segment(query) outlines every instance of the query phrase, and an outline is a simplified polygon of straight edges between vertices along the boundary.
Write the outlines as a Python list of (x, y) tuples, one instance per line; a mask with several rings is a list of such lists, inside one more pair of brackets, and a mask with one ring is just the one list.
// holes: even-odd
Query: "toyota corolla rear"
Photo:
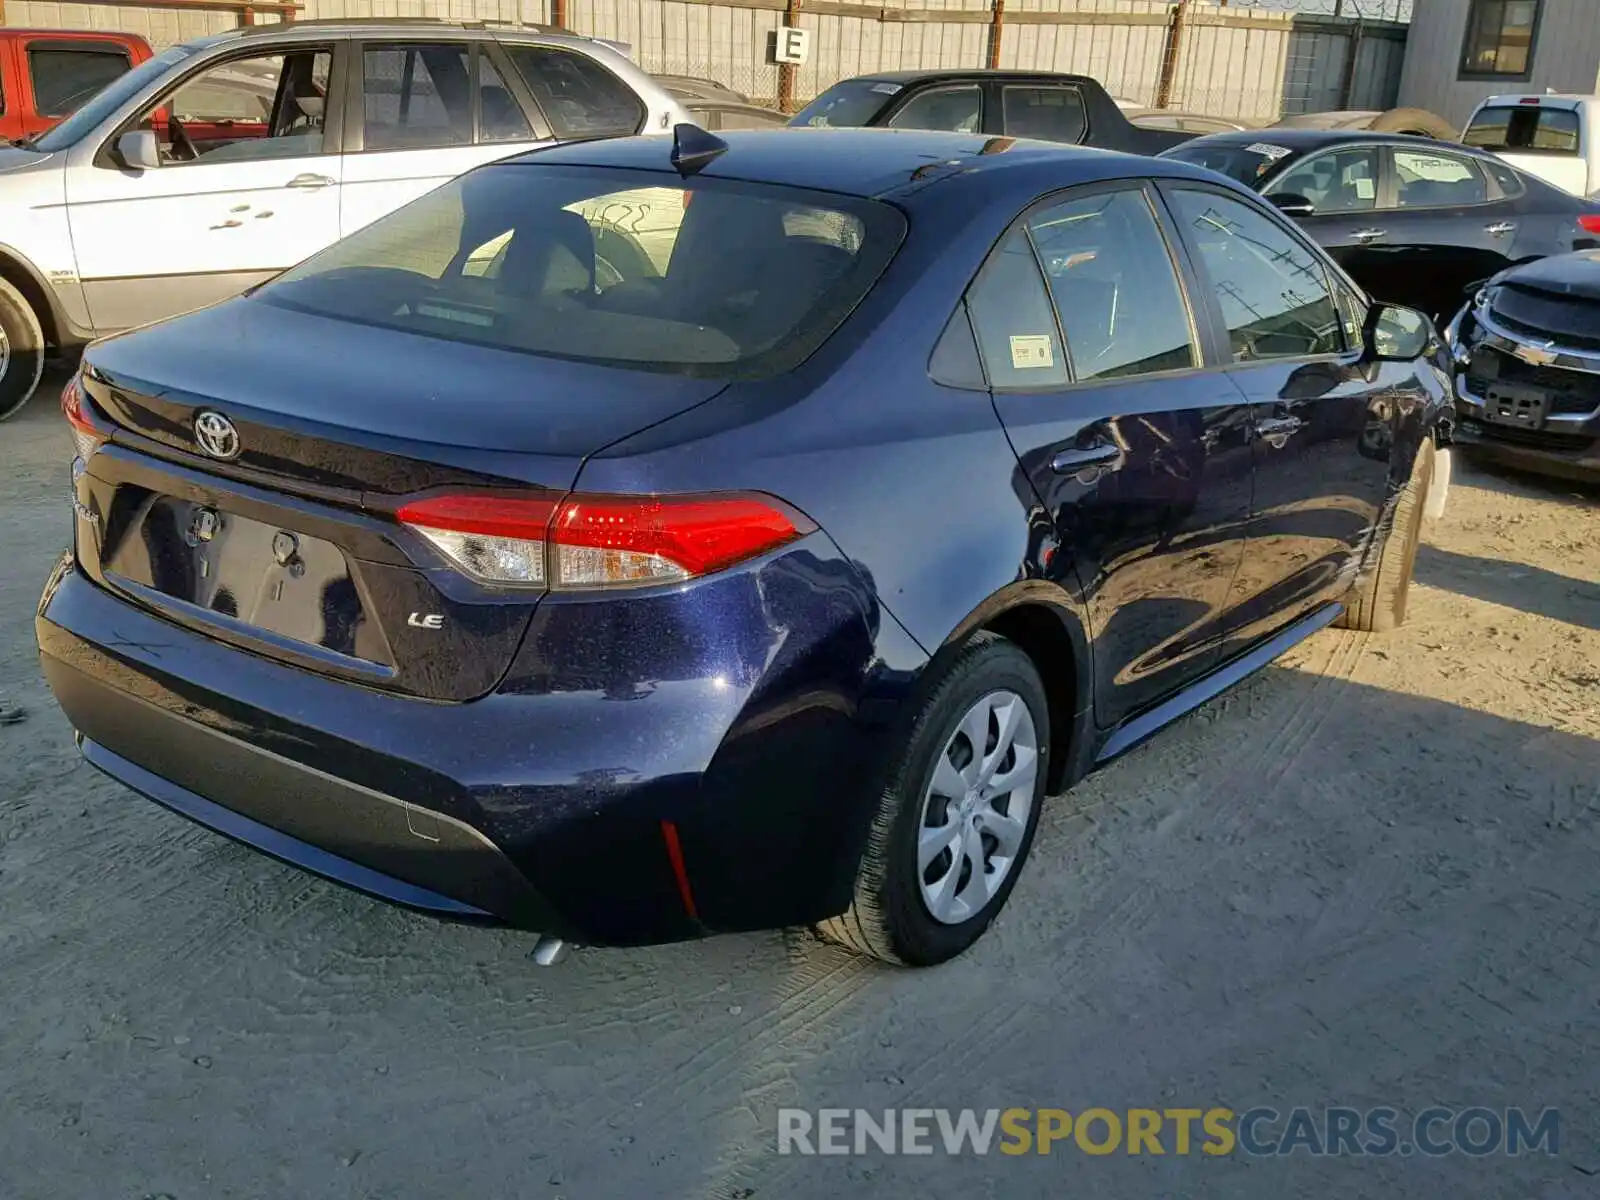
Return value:
[(43, 668), (93, 764), (160, 803), (286, 860), (402, 904), (597, 942), (639, 942), (815, 920), (845, 905), (850, 872), (825, 868), (859, 842), (836, 782), (871, 752), (856, 710), (876, 665), (874, 599), (858, 572), (790, 497), (720, 489), (710, 462), (703, 492), (588, 494), (583, 485), (586, 458), (644, 429), (789, 370), (823, 343), (877, 280), (905, 231), (897, 210), (871, 201), (657, 172), (515, 162), (477, 171), (339, 244), (248, 297), (96, 344), (62, 399), (75, 436), (75, 548), (51, 576), (36, 621)]

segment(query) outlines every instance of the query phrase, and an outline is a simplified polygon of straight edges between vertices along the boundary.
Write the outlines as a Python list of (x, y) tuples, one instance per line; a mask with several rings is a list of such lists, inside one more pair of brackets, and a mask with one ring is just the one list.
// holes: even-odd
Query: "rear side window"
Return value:
[(1025, 229), (1020, 225), (1014, 227), (992, 254), (967, 294), (969, 313), (989, 382), (996, 389), (1034, 389), (1065, 385), (1068, 379), (1065, 353), (1060, 343), (1054, 311)]
[(1214, 193), (1188, 188), (1174, 188), (1170, 195), (1185, 236), (1195, 251), (1213, 291), (1230, 337), (1232, 356), (1236, 362), (1337, 353), (1342, 349), (1341, 317), (1336, 309), (1323, 265), (1309, 249), (1263, 214), (1234, 199)]
[(1499, 105), (1482, 108), (1474, 116), (1462, 139), (1464, 144), (1496, 151), (1576, 155), (1579, 151), (1579, 117), (1575, 111), (1531, 105)]
[(1523, 194), (1526, 188), (1521, 175), (1508, 164), (1497, 160), (1489, 159), (1482, 164), (1494, 180), (1505, 198), (1513, 198)]
[(1048, 208), (1030, 218), (1027, 224), (1044, 271), (1071, 357), (1071, 372), (1074, 380), (1111, 379), (1192, 367), (1197, 362), (1190, 317), (1166, 243), (1142, 189), (1092, 195)]
[(611, 365), (720, 378), (759, 377), (789, 369), (809, 355), (860, 302), (898, 248), (906, 227), (897, 209), (875, 202), (781, 187), (679, 179), (659, 173), (517, 164), (470, 172), (321, 252), (256, 294), (263, 300), (334, 317), (460, 342)]
[(131, 63), (126, 51), (118, 47), (86, 45), (82, 47), (29, 43), (27, 53), (37, 112), (42, 116), (61, 117), (73, 112), (108, 84), (129, 70)]
[(542, 46), (514, 45), (504, 47), (544, 112), (557, 138), (568, 139), (629, 135), (637, 132), (644, 121), (645, 109), (641, 100), (628, 86), (594, 60), (580, 53)]
[(1005, 133), (1010, 136), (1076, 144), (1082, 140), (1087, 130), (1087, 122), (1082, 97), (1075, 87), (1026, 87), (1006, 86), (1002, 92)]
[(1475, 162), (1446, 154), (1395, 149), (1392, 158), (1395, 174), (1396, 200), (1398, 207), (1453, 207), (1485, 203), (1488, 199), (1486, 178)]

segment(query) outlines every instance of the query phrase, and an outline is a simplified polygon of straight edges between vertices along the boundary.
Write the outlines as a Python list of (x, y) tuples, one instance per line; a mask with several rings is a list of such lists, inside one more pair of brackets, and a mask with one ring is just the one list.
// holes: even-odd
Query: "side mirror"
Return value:
[(1308, 217), (1315, 213), (1315, 206), (1308, 197), (1297, 193), (1277, 193), (1266, 197), (1279, 211), (1292, 218)]
[(118, 139), (116, 145), (117, 154), (125, 166), (133, 170), (151, 170), (161, 167), (158, 142), (152, 130), (135, 130), (122, 134)]
[(1376, 303), (1369, 310), (1365, 324), (1365, 347), (1367, 358), (1377, 361), (1409, 361), (1424, 355), (1437, 336), (1431, 318), (1417, 310), (1397, 305)]

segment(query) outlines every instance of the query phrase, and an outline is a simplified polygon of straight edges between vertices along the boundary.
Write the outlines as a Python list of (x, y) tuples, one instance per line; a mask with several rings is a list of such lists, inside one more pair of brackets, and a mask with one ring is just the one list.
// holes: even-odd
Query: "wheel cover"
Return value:
[(10, 347), (8, 338), (3, 328), (0, 328), (0, 379), (4, 378), (9, 369), (10, 361)]
[(944, 924), (957, 925), (977, 915), (999, 890), (1014, 868), (1031, 817), (1039, 760), (1037, 734), (1033, 716), (1022, 697), (1007, 689), (987, 693), (967, 710), (945, 741), (923, 800), (917, 834), (917, 873), (922, 899), (931, 917)]

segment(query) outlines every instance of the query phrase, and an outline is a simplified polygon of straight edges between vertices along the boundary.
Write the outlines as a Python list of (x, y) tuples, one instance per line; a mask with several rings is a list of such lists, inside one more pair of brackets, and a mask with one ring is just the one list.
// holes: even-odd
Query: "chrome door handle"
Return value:
[(1497, 237), (1513, 232), (1517, 227), (1515, 223), (1503, 221), (1489, 224), (1484, 227), (1485, 232)]
[(1355, 231), (1351, 236), (1356, 240), (1362, 242), (1368, 242), (1380, 239), (1386, 236), (1386, 231), (1382, 229), (1372, 228)]
[(1104, 439), (1090, 446), (1058, 452), (1051, 460), (1051, 468), (1054, 473), (1076, 476), (1079, 482), (1087, 485), (1096, 482), (1104, 476), (1122, 468), (1127, 458), (1120, 446)]
[(289, 188), (308, 190), (314, 190), (332, 185), (337, 181), (330, 177), (313, 173), (302, 173), (290, 180), (285, 186)]
[(1258, 419), (1253, 426), (1256, 436), (1267, 441), (1275, 448), (1282, 448), (1291, 436), (1305, 426), (1306, 422), (1300, 418), (1292, 416)]

